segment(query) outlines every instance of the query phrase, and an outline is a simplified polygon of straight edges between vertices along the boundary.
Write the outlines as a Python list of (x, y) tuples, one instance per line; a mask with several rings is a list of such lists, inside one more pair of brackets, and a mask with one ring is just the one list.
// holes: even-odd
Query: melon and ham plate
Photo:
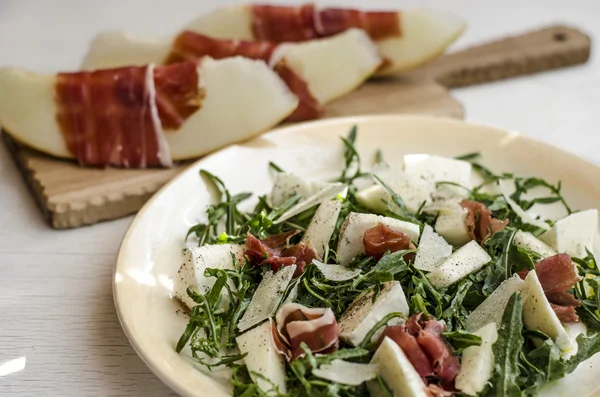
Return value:
[(151, 63), (161, 64), (202, 59), (205, 56), (221, 59), (236, 56), (241, 56), (264, 61), (270, 65), (300, 100), (299, 108), (289, 120), (294, 121), (318, 118), (322, 111), (322, 106), (356, 89), (380, 67), (383, 61), (375, 45), (363, 30), (354, 28), (332, 36), (299, 43), (274, 43), (266, 41), (244, 41), (225, 39), (218, 39), (190, 30), (183, 31), (175, 37), (156, 39), (139, 38), (123, 32), (113, 31), (102, 33), (94, 39), (82, 66), (85, 69), (108, 68)]
[(263, 62), (237, 57), (220, 60), (206, 58), (200, 63), (189, 62), (157, 67), (150, 65), (88, 72), (49, 74), (40, 74), (15, 68), (0, 68), (0, 125), (17, 140), (42, 152), (62, 158), (76, 158), (81, 165), (103, 166), (112, 165), (135, 168), (154, 166), (169, 166), (171, 161), (197, 157), (227, 145), (250, 138), (271, 128), (289, 115), (296, 108), (298, 101), (278, 76)]
[(377, 11), (371, 12), (351, 9), (335, 8), (319, 8), (312, 4), (291, 6), (254, 4), (248, 5), (223, 7), (200, 16), (186, 25), (185, 29), (222, 39), (259, 40), (276, 42), (293, 41), (303, 41), (334, 35), (353, 27), (365, 30), (376, 44), (382, 57), (386, 60), (385, 65), (376, 72), (381, 75), (397, 73), (412, 69), (442, 54), (463, 32), (466, 25), (464, 21), (456, 16), (448, 13), (426, 9), (414, 9), (385, 12)]

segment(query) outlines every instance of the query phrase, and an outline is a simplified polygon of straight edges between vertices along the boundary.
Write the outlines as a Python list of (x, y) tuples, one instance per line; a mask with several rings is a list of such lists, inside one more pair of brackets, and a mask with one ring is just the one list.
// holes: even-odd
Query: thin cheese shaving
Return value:
[(295, 265), (285, 267), (275, 274), (271, 271), (266, 272), (261, 282), (257, 288), (246, 311), (238, 323), (238, 329), (242, 332), (254, 326), (271, 317), (275, 314), (287, 287), (296, 269)]
[(356, 363), (340, 360), (334, 360), (329, 364), (325, 364), (316, 369), (312, 373), (317, 377), (334, 382), (353, 386), (357, 386), (376, 377), (378, 373), (378, 364), (366, 364)]

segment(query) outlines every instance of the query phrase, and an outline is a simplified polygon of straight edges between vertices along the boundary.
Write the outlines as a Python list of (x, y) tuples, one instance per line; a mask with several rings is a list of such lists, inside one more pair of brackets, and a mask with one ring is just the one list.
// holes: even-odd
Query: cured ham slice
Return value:
[(386, 337), (388, 337), (398, 344), (404, 352), (411, 363), (420, 376), (424, 377), (433, 375), (433, 369), (429, 359), (419, 344), (417, 338), (407, 331), (406, 325), (398, 325), (396, 326), (389, 326), (384, 329), (380, 343)]
[(251, 15), (252, 31), (256, 39), (274, 42), (290, 42), (310, 40), (319, 37), (328, 37), (345, 31), (351, 28), (359, 28), (364, 30), (375, 40), (401, 36), (400, 21), (398, 12), (366, 12), (354, 9), (331, 8), (317, 9), (312, 3), (300, 6), (288, 6), (260, 5), (251, 5)]
[(293, 42), (311, 40), (319, 37), (314, 26), (315, 8), (314, 4), (308, 4), (296, 7), (292, 6), (285, 6), (263, 5), (256, 4), (250, 6), (252, 31), (255, 39), (281, 43), (282, 42)]
[(104, 167), (111, 165), (135, 168), (144, 168), (148, 166), (171, 166), (171, 156), (163, 134), (162, 126), (155, 101), (156, 95), (154, 83), (154, 66), (142, 67), (132, 67), (91, 72), (61, 73), (56, 77), (56, 87), (57, 119), (67, 147), (80, 164)]
[[(185, 61), (199, 61), (205, 56), (209, 56), (215, 59), (222, 59), (237, 56), (241, 56), (253, 59), (262, 60), (269, 63), (277, 44), (265, 41), (223, 40), (215, 39), (208, 36), (188, 31), (184, 31), (174, 40), (171, 52), (166, 60), (167, 64)], [(299, 99), (298, 108), (288, 117), (288, 121), (300, 121), (318, 118), (323, 111), (322, 107), (312, 94), (306, 81), (299, 76), (293, 69), (286, 65), (285, 58), (273, 65), (275, 71), (279, 75), (289, 88)]]
[(245, 255), (249, 258), (251, 263), (255, 265), (269, 265), (272, 271), (277, 272), (283, 267), (287, 266), (296, 265), (296, 269), (293, 277), (296, 278), (303, 274), (305, 267), (313, 261), (316, 257), (316, 253), (313, 247), (309, 244), (299, 243), (294, 245), (290, 245), (289, 240), (300, 231), (292, 230), (260, 240), (249, 233), (246, 240), (246, 248)]
[(415, 247), (411, 240), (411, 237), (404, 233), (393, 230), (381, 223), (378, 224), (378, 225), (365, 231), (363, 238), (363, 243), (366, 256), (372, 256), (379, 260), (386, 252), (394, 252), (409, 249), (415, 249)]
[(196, 62), (184, 62), (173, 65), (158, 67), (154, 69), (154, 81), (156, 93), (156, 105), (163, 129), (177, 129), (194, 113), (200, 109), (202, 101), (205, 96), (205, 92), (201, 85), (200, 77), (198, 73), (198, 67)]
[[(576, 268), (569, 255), (563, 253), (548, 257), (536, 263), (535, 268), (535, 272), (546, 296), (552, 308), (562, 323), (580, 321), (574, 309), (582, 303), (571, 294), (566, 292), (581, 280)], [(525, 270), (518, 273), (521, 278), (525, 279), (529, 271)]]
[[(278, 76), (263, 62), (240, 57), (234, 57), (221, 60), (206, 58), (194, 69), (190, 64), (155, 68), (144, 66), (119, 68), (111, 71), (101, 70), (90, 72), (54, 74), (40, 74), (13, 68), (0, 68), (0, 125), (18, 141), (45, 153), (64, 158), (81, 158), (84, 164), (138, 166), (168, 165), (170, 161), (197, 157), (227, 145), (253, 137), (267, 130), (289, 116), (298, 105), (298, 101)], [(97, 134), (93, 123), (101, 122), (108, 128), (107, 120), (111, 122), (110, 128), (120, 128), (128, 134), (126, 140), (114, 130), (102, 136), (102, 148), (92, 149), (92, 141)], [(77, 128), (85, 128), (86, 136), (70, 134), (75, 122), (86, 118), (91, 110), (97, 113), (92, 124), (77, 124)], [(162, 128), (173, 129), (173, 133), (162, 134)], [(69, 128), (66, 141), (62, 127)], [(111, 102), (111, 108), (99, 107)], [(121, 106), (127, 103), (127, 114)], [(80, 80), (87, 85), (77, 85)], [(117, 118), (126, 124), (118, 124)], [(86, 92), (85, 87), (94, 87)]]
[(322, 37), (337, 34), (351, 28), (359, 28), (365, 30), (373, 40), (378, 40), (401, 36), (401, 26), (400, 13), (394, 12), (366, 12), (354, 9), (330, 8), (325, 8), (315, 13), (314, 18), (314, 26), (318, 35)]
[(290, 360), (305, 356), (305, 353), (301, 346), (302, 342), (306, 344), (312, 353), (331, 353), (337, 350), (339, 345), (339, 328), (333, 311), (329, 308), (309, 308), (300, 304), (294, 303), (286, 303), (280, 309), (277, 314), (275, 319), (277, 332), (274, 332), (274, 342), (277, 349)]
[(300, 6), (285, 6), (251, 5), (223, 7), (198, 17), (186, 25), (186, 29), (218, 38), (227, 39), (280, 41), (300, 41), (313, 40), (317, 37), (326, 37), (355, 28), (364, 29), (378, 46), (379, 52), (385, 63), (376, 73), (387, 74), (397, 73), (412, 69), (442, 54), (449, 45), (457, 39), (465, 28), (465, 22), (453, 15), (427, 9), (415, 9), (387, 12), (374, 12), (336, 8), (326, 8), (320, 9), (311, 4)]
[(286, 84), (292, 93), (293, 92), (298, 98), (299, 102), (297, 107), (291, 115), (286, 119), (289, 121), (303, 121), (318, 118), (323, 112), (323, 107), (312, 94), (306, 81), (301, 78), (298, 74), (283, 61), (281, 61), (273, 68)]
[(424, 319), (422, 313), (416, 313), (408, 319), (404, 325), (389, 326), (384, 329), (382, 340), (387, 336), (398, 344), (404, 352), (411, 363), (420, 375), (434, 381), (439, 380), (444, 387), (452, 386), (454, 380), (460, 369), (458, 358), (452, 352), (451, 347), (447, 344), (442, 335), (445, 329), (445, 324), (434, 319)]
[(215, 59), (219, 59), (237, 56), (241, 56), (249, 58), (262, 60), (268, 62), (277, 45), (276, 43), (264, 41), (256, 41), (217, 39), (187, 30), (179, 34), (173, 42), (170, 53), (164, 63), (170, 64), (185, 61), (194, 61), (200, 59), (204, 56), (209, 56)]
[(460, 202), (460, 206), (468, 212), (466, 216), (465, 222), (470, 238), (482, 244), (489, 238), (493, 236), (495, 233), (504, 229), (508, 223), (509, 220), (501, 221), (492, 217), (492, 212), (483, 204), (478, 202), (464, 199)]

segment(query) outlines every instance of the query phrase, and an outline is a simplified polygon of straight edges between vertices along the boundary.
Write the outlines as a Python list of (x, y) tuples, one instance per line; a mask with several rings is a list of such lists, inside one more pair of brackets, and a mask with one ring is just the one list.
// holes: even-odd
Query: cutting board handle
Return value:
[(454, 53), (447, 54), (428, 64), (423, 71), (428, 78), (432, 78), (447, 87), (457, 87), (483, 83), (578, 64), (586, 62), (590, 54), (590, 37), (575, 28), (557, 25), (478, 46)]

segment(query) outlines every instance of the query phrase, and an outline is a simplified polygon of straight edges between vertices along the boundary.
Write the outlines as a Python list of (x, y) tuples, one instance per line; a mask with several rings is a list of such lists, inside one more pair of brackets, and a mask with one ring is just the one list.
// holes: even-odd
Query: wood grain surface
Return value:
[[(578, 30), (561, 26), (554, 26), (548, 28), (504, 39), (456, 53), (445, 55), (426, 65), (406, 75), (370, 81), (354, 92), (327, 106), (324, 118), (356, 115), (398, 113), (430, 114), (436, 116), (463, 117), (462, 106), (448, 93), (448, 88), (482, 83), (582, 63), (588, 59), (590, 51), (590, 39)], [(4, 134), (4, 141), (11, 152), (22, 175), (49, 225), (58, 229), (77, 227), (128, 215), (136, 212), (153, 193), (184, 168), (185, 163), (168, 170), (126, 170), (113, 168), (105, 170), (92, 169), (79, 167), (73, 162), (58, 160), (21, 146)]]

